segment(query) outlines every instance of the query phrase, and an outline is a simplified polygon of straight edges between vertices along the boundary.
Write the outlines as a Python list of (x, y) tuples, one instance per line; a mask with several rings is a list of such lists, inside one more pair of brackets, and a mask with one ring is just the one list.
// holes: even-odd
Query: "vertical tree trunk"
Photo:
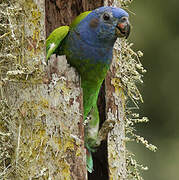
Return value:
[(114, 49), (114, 53), (113, 62), (110, 71), (109, 71), (105, 82), (106, 84), (106, 106), (107, 120), (113, 120), (116, 122), (114, 127), (108, 135), (108, 155), (109, 175), (110, 179), (116, 179), (125, 180), (127, 176), (126, 168), (125, 147), (125, 98), (123, 90), (119, 85), (120, 84), (119, 80), (115, 81), (117, 79), (115, 75), (116, 69), (118, 65), (117, 61), (118, 61), (116, 54), (115, 56), (115, 51)]
[[(11, 0), (11, 6), (23, 7), (20, 11), (17, 20), (21, 15), (23, 20), (21, 36), (16, 36), (16, 31), (13, 31), (9, 34), (21, 42), (21, 45), (17, 59), (14, 64), (10, 62), (11, 66), (3, 76), (1, 74), (0, 89), (0, 108), (1, 112), (0, 117), (0, 137), (0, 143), (4, 144), (0, 150), (1, 154), (0, 171), (0, 179), (66, 179), (83, 180), (87, 179), (85, 152), (84, 145), (82, 99), (82, 91), (80, 87), (79, 78), (74, 69), (69, 67), (64, 56), (56, 58), (54, 55), (51, 59), (48, 68), (44, 68), (45, 60), (45, 37), (49, 35), (55, 28), (61, 25), (68, 25), (79, 14), (87, 10), (91, 10), (103, 5), (121, 6), (118, 0), (102, 0), (98, 1), (92, 0), (48, 0), (44, 1), (28, 0)], [(108, 136), (108, 140), (103, 142), (94, 156), (95, 169), (93, 173), (88, 176), (88, 180), (97, 179), (126, 179), (125, 149), (124, 136), (125, 138), (124, 119), (124, 109), (125, 103), (123, 91), (120, 87), (116, 87), (115, 80), (115, 70), (117, 67), (115, 51), (113, 63), (100, 93), (98, 103), (100, 114), (101, 123), (111, 119), (115, 121), (115, 126)], [(21, 22), (9, 22), (15, 26)]]
[[(8, 69), (5, 75), (1, 76), (1, 94), (0, 98), (1, 102), (0, 106), (1, 114), (0, 130), (1, 142), (3, 145), (1, 150), (0, 179), (75, 179), (83, 180), (87, 179), (86, 162), (86, 153), (84, 147), (84, 139), (82, 101), (82, 91), (80, 87), (80, 82), (78, 74), (67, 63), (65, 57), (58, 57), (58, 61), (54, 55), (51, 59), (47, 69), (43, 65), (45, 61), (45, 5), (44, 1), (40, 1), (30, 0), (26, 1), (22, 0), (20, 1), (12, 0), (9, 5), (9, 11), (15, 6), (21, 7), (18, 13), (14, 11), (17, 21), (11, 21), (10, 16), (7, 22), (11, 23), (11, 29), (22, 23), (22, 29), (17, 29), (21, 32), (21, 36), (17, 36), (18, 31), (9, 29), (10, 33), (16, 40), (21, 42), (19, 54), (16, 54), (19, 60), (11, 65), (10, 70)], [(17, 20), (22, 14), (24, 20), (21, 22)]]
[[(82, 105), (82, 92), (80, 87), (79, 78), (74, 69), (68, 67), (65, 57), (57, 57), (53, 56), (50, 60), (52, 64), (48, 70), (50, 77), (43, 82), (50, 80), (49, 84), (44, 83), (20, 82), (11, 82), (7, 81), (3, 88), (3, 94), (6, 99), (11, 110), (12, 122), (15, 126), (11, 130), (14, 136), (15, 152), (12, 164), (16, 167), (16, 180), (20, 177), (27, 179), (30, 178), (71, 179), (77, 179), (82, 180), (86, 179), (86, 162), (85, 158), (83, 126)], [(23, 171), (19, 168), (22, 167)]]
[(76, 16), (85, 11), (93, 10), (94, 9), (103, 5), (103, 0), (97, 0), (99, 1), (91, 0), (55, 0), (53, 1), (49, 0), (45, 0), (46, 6), (46, 34), (47, 36), (56, 28), (62, 25), (69, 25)]
[[(118, 63), (120, 55), (118, 54), (119, 52), (120, 46), (119, 48), (119, 43), (116, 43), (114, 47), (115, 47), (113, 53), (113, 59), (110, 70), (107, 75), (105, 83), (106, 91), (106, 116), (107, 120), (112, 120), (112, 119), (116, 122), (114, 127), (112, 131), (110, 132), (109, 132), (107, 141), (108, 145), (108, 157), (109, 175), (109, 179), (114, 180), (118, 179), (119, 180), (125, 180), (127, 177), (126, 163), (125, 142), (125, 100), (124, 91), (121, 86), (120, 88), (120, 83), (119, 79), (116, 75), (116, 69), (120, 67)], [(121, 4), (119, 0), (105, 0), (104, 4), (110, 6), (121, 7)]]

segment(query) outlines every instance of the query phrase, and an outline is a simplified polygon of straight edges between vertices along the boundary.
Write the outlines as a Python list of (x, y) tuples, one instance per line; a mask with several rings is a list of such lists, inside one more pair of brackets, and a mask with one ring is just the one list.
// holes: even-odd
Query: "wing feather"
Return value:
[(58, 28), (53, 31), (49, 36), (46, 41), (46, 51), (47, 57), (46, 57), (48, 61), (49, 58), (55, 51), (60, 45), (62, 41), (67, 35), (69, 31), (69, 26), (62, 26)]

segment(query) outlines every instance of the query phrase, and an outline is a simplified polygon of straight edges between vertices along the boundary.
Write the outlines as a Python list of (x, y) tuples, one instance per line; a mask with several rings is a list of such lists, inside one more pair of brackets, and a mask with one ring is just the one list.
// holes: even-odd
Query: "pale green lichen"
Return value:
[[(126, 115), (125, 119), (125, 123), (126, 141), (135, 141), (138, 143), (142, 143), (148, 149), (152, 151), (156, 151), (156, 147), (150, 143), (142, 137), (137, 135), (135, 132), (135, 124), (137, 123), (148, 122), (148, 118), (145, 117), (139, 118), (139, 114), (135, 113), (136, 109), (139, 109), (138, 104), (139, 101), (143, 102), (142, 96), (137, 86), (139, 83), (143, 83), (142, 79), (143, 75), (146, 71), (143, 67), (141, 62), (139, 58), (143, 56), (143, 54), (141, 51), (135, 52), (131, 48), (133, 44), (126, 41), (127, 40), (122, 40), (118, 43), (117, 43), (115, 48), (117, 52), (116, 53), (117, 57), (118, 55), (119, 60), (116, 66), (117, 66), (116, 78), (113, 81), (116, 83), (113, 83), (116, 88), (121, 88), (124, 90), (125, 96), (125, 111)], [(126, 150), (127, 160), (127, 173), (128, 179), (132, 179), (141, 180), (143, 179), (140, 174), (140, 170), (147, 170), (148, 168), (141, 165), (137, 163), (135, 159), (135, 155)], [(133, 105), (131, 105), (132, 103), (133, 101)]]
[[(80, 102), (78, 102), (78, 97), (80, 96), (81, 90), (79, 87), (79, 79), (73, 68), (68, 67), (67, 60), (63, 59), (64, 66), (61, 69), (58, 65), (58, 74), (52, 74), (50, 85), (44, 84), (27, 84), (24, 88), (24, 84), (20, 81), (19, 83), (6, 81), (8, 83), (3, 85), (3, 91), (7, 88), (7, 91), (2, 93), (6, 95), (7, 102), (3, 99), (0, 104), (0, 143), (4, 143), (0, 150), (0, 175), (0, 179), (27, 179), (31, 178), (44, 179), (70, 179), (72, 176), (72, 167), (74, 163), (82, 161), (85, 165), (85, 151), (83, 146), (83, 142), (78, 125), (80, 123), (82, 115), (80, 111)], [(79, 173), (81, 170), (77, 168), (76, 173)], [(17, 90), (12, 93), (13, 89)]]
[[(44, 11), (44, 1), (22, 0), (11, 0), (0, 3), (0, 179), (69, 179), (76, 176), (76, 173), (82, 174), (83, 169), (79, 164), (85, 164), (85, 151), (81, 133), (79, 124), (82, 118), (80, 103), (81, 90), (79, 86), (79, 79), (74, 69), (70, 68), (67, 64), (66, 59), (61, 60), (63, 63), (58, 72), (53, 73), (45, 69), (43, 65), (45, 61), (45, 50), (44, 46), (45, 42)], [(74, 164), (73, 159), (79, 162), (77, 167)], [(76, 172), (72, 170), (76, 167)], [(84, 170), (84, 177), (86, 172)]]
[[(143, 83), (143, 74), (147, 71), (143, 67), (142, 62), (141, 64), (140, 59), (144, 54), (140, 51), (135, 52), (132, 48), (133, 44), (134, 43), (130, 43), (125, 40), (121, 40), (116, 42), (114, 49), (115, 49), (114, 54), (119, 59), (114, 61), (115, 65), (115, 78), (112, 79), (111, 82), (115, 89), (115, 95), (119, 96), (119, 98), (124, 100), (124, 103), (119, 102), (117, 103), (120, 108), (121, 113), (125, 108), (125, 117), (122, 117), (120, 123), (123, 123), (123, 118), (125, 119), (124, 125), (125, 127), (125, 135), (126, 133), (125, 142), (132, 141), (136, 141), (137, 143), (141, 143), (148, 149), (155, 152), (157, 148), (142, 137), (136, 134), (135, 125), (137, 123), (145, 123), (149, 121), (147, 117), (140, 118), (139, 114), (135, 112), (139, 109), (138, 103), (143, 101), (142, 96), (137, 86)], [(136, 180), (141, 180), (143, 179), (140, 174), (140, 170), (148, 170), (148, 168), (138, 163), (135, 159), (135, 155), (125, 148), (126, 158), (126, 162), (127, 174), (125, 178), (125, 172), (122, 172), (118, 177), (127, 179)], [(113, 4), (116, 5), (120, 4), (123, 8), (128, 9), (128, 5), (133, 1), (131, 0), (122, 0), (118, 1), (114, 1)], [(121, 141), (120, 138), (118, 143), (124, 140), (121, 134)], [(124, 97), (121, 96), (121, 90), (124, 94)], [(120, 135), (122, 132), (120, 130)], [(114, 167), (110, 167), (111, 169)], [(117, 174), (113, 174), (113, 176)]]
[(11, 121), (10, 111), (10, 107), (8, 105), (6, 101), (1, 99), (0, 102), (0, 179), (6, 175), (7, 174), (11, 172), (12, 163), (12, 159), (11, 158), (14, 153), (13, 136), (13, 135), (9, 127), (9, 125)]
[(128, 7), (129, 3), (132, 3), (133, 0), (120, 0), (121, 4), (121, 5), (123, 8)]
[[(42, 14), (41, 9), (34, 5), (32, 0), (26, 2), (23, 0), (19, 1), (13, 0), (8, 1), (4, 1), (3, 3), (0, 3), (0, 34), (0, 77), (5, 77), (7, 72), (10, 71), (9, 74), (16, 73), (19, 71), (21, 72), (20, 74), (26, 78), (30, 74), (34, 74), (33, 79), (37, 78), (39, 80), (43, 73), (43, 68), (41, 65), (45, 60), (44, 52), (45, 32), (44, 24), (42, 20), (44, 17)], [(13, 76), (14, 81), (16, 79), (14, 78), (19, 76)], [(36, 72), (38, 68), (38, 74)], [(28, 13), (28, 18), (26, 17)]]
[[(116, 74), (117, 78), (115, 80), (116, 84), (118, 81), (118, 86), (115, 87), (121, 88), (121, 86), (125, 93), (125, 102), (126, 100), (125, 108), (125, 112), (126, 114), (125, 121), (126, 141), (136, 141), (137, 143), (141, 143), (148, 149), (155, 152), (157, 148), (142, 137), (136, 134), (135, 128), (135, 124), (138, 123), (148, 122), (149, 121), (147, 117), (138, 118), (140, 117), (138, 113), (134, 113), (139, 109), (138, 103), (143, 101), (142, 96), (137, 86), (143, 82), (142, 77), (143, 79), (143, 75), (146, 71), (143, 67), (142, 63), (140, 61), (140, 56), (141, 58), (144, 54), (140, 51), (136, 52), (132, 49), (133, 43), (130, 43), (125, 40), (121, 40), (116, 46), (115, 50), (119, 53), (116, 53), (119, 59), (117, 71)], [(148, 170), (148, 168), (141, 165), (135, 160), (135, 155), (127, 150), (126, 152), (127, 158), (127, 169), (128, 179), (132, 179), (141, 180), (143, 179), (140, 174), (140, 170)], [(121, 0), (122, 6), (127, 7), (128, 3), (127, 1), (122, 1)]]
[[(122, 41), (121, 46), (120, 52), (121, 52), (119, 59), (120, 59), (119, 64), (119, 77), (121, 80), (121, 84), (120, 84), (126, 94), (126, 120), (125, 118), (126, 124), (125, 122), (126, 136), (127, 136), (126, 141), (136, 141), (137, 143), (141, 143), (148, 149), (155, 152), (157, 148), (142, 137), (136, 134), (135, 128), (135, 124), (145, 122), (145, 123), (149, 121), (147, 117), (143, 117), (139, 119), (140, 115), (134, 112), (139, 109), (138, 104), (140, 101), (143, 102), (142, 96), (137, 86), (139, 83), (143, 83), (142, 79), (143, 75), (146, 71), (143, 67), (141, 62), (139, 58), (143, 56), (143, 54), (141, 51), (135, 52), (131, 48), (133, 44), (129, 43), (126, 40)], [(147, 170), (149, 168), (145, 167), (145, 168), (141, 165), (137, 163), (135, 159), (135, 155), (127, 151), (127, 160), (128, 164), (127, 168), (129, 177), (129, 179), (143, 179), (140, 174), (140, 170), (139, 169), (143, 170)], [(131, 107), (131, 102), (133, 102), (133, 104)]]

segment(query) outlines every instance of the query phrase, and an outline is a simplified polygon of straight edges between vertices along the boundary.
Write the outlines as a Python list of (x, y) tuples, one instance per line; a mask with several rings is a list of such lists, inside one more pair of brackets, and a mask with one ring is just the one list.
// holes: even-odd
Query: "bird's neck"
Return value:
[[(94, 65), (96, 68), (96, 64), (108, 64), (108, 66), (111, 62), (112, 56), (112, 51), (114, 43), (109, 44), (98, 42), (95, 44), (95, 40), (93, 37), (91, 41), (88, 41), (89, 37), (86, 39), (85, 40), (84, 36), (77, 32), (71, 31), (65, 41), (63, 49), (67, 49), (69, 50), (68, 52), (64, 52), (70, 60), (71, 65), (76, 67), (77, 68), (79, 72), (84, 71), (81, 69), (89, 70), (90, 72)], [(86, 66), (87, 64), (87, 68)]]

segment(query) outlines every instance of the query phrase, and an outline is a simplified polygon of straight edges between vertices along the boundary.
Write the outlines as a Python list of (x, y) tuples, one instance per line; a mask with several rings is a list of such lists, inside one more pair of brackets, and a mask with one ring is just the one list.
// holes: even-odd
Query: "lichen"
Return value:
[[(123, 89), (125, 97), (124, 96), (125, 102), (125, 124), (126, 142), (132, 141), (136, 141), (137, 143), (141, 143), (148, 149), (155, 152), (157, 148), (142, 137), (136, 134), (135, 125), (137, 123), (145, 123), (149, 121), (147, 117), (140, 117), (139, 113), (136, 113), (136, 110), (139, 110), (138, 102), (143, 102), (142, 96), (138, 88), (138, 84), (143, 84), (143, 75), (146, 71), (141, 63), (140, 59), (144, 54), (140, 51), (135, 52), (132, 48), (133, 44), (134, 43), (130, 43), (123, 39), (119, 42), (116, 43), (115, 50), (115, 54), (119, 60), (116, 65), (117, 69), (116, 74), (116, 78), (112, 80), (112, 84), (113, 84), (116, 90), (115, 90), (118, 95), (121, 88)], [(127, 179), (132, 179), (141, 180), (143, 179), (140, 174), (140, 170), (148, 170), (148, 168), (141, 165), (135, 160), (135, 154), (126, 149), (127, 177), (128, 175)], [(121, 0), (121, 4), (123, 8), (128, 8), (128, 3), (133, 1), (125, 1)]]
[(13, 136), (13, 135), (10, 129), (9, 125), (11, 121), (10, 111), (10, 107), (8, 105), (6, 101), (1, 99), (0, 102), (0, 179), (1, 179), (11, 172), (12, 166), (12, 156), (14, 153)]
[(81, 103), (81, 91), (79, 78), (74, 69), (69, 67), (64, 56), (59, 59), (53, 58), (62, 62), (59, 66), (58, 71), (54, 71), (50, 64), (45, 69), (45, 34), (44, 1), (26, 0), (11, 0), (0, 3), (0, 98), (0, 179), (67, 179), (76, 178), (78, 174), (83, 180), (86, 175), (85, 158), (85, 152), (83, 138), (83, 133)]
[[(33, 1), (29, 1), (27, 2), (23, 0), (19, 1), (13, 0), (5, 1), (0, 4), (0, 10), (1, 8), (0, 15), (1, 19), (0, 20), (0, 58), (1, 56), (0, 63), (0, 77), (6, 77), (6, 73), (9, 71), (8, 75), (13, 75), (8, 77), (9, 79), (12, 77), (14, 81), (17, 77), (17, 81), (22, 78), (23, 77), (27, 80), (32, 74), (33, 79), (37, 79), (37, 81), (41, 78), (44, 71), (42, 64), (45, 60), (44, 46), (45, 38), (44, 22), (41, 20), (44, 18), (43, 11), (39, 7), (35, 6)], [(21, 78), (18, 76), (14, 76), (13, 74), (18, 74), (16, 73), (20, 73)]]
[[(138, 163), (135, 159), (135, 155), (128, 150), (125, 142), (134, 141), (138, 143), (142, 143), (146, 148), (152, 151), (156, 151), (157, 148), (142, 137), (136, 134), (135, 125), (137, 123), (149, 122), (147, 117), (140, 117), (139, 113), (135, 113), (139, 110), (138, 102), (143, 102), (142, 96), (138, 88), (138, 85), (143, 83), (143, 75), (146, 71), (141, 63), (140, 58), (144, 54), (140, 51), (135, 52), (132, 48), (133, 44), (124, 39), (123, 39), (116, 42), (114, 49), (113, 63), (111, 69), (110, 77), (111, 85), (107, 84), (109, 86), (109, 90), (113, 92), (112, 96), (107, 92), (108, 97), (107, 98), (107, 104), (112, 104), (113, 107), (109, 108), (107, 114), (107, 119), (114, 119), (116, 123), (113, 130), (109, 133), (108, 142), (108, 158), (110, 177), (112, 179), (122, 179), (141, 180), (143, 179), (140, 173), (140, 170), (147, 170), (148, 168)], [(120, 6), (130, 12), (128, 8), (129, 4), (133, 0), (114, 0), (110, 1), (105, 1), (105, 5)], [(112, 98), (114, 103), (110, 102)], [(111, 84), (113, 87), (112, 89)]]
[(124, 8), (128, 7), (129, 4), (132, 3), (133, 0), (120, 0), (122, 8), (123, 7)]
[[(137, 111), (135, 110), (139, 110), (138, 104), (139, 102), (143, 102), (142, 96), (137, 86), (138, 84), (143, 83), (142, 79), (143, 75), (146, 71), (143, 67), (141, 62), (140, 61), (140, 57), (144, 55), (141, 51), (135, 52), (131, 48), (133, 44), (126, 41), (127, 40), (123, 40), (118, 44), (115, 46), (120, 48), (116, 48), (117, 53), (116, 54), (119, 58), (117, 71), (116, 73), (117, 79), (114, 80), (114, 86), (117, 88), (121, 88), (124, 90), (126, 103), (125, 104), (125, 115), (126, 113), (125, 122), (126, 140), (127, 142), (132, 141), (136, 141), (137, 143), (141, 143), (148, 149), (155, 152), (157, 148), (142, 137), (136, 134), (135, 128), (135, 124), (137, 123), (148, 122), (148, 118), (146, 117), (139, 118), (139, 114), (135, 112)], [(127, 163), (128, 179), (143, 179), (140, 174), (140, 169), (145, 170), (149, 169), (139, 164), (138, 164), (134, 157), (135, 157), (135, 155), (127, 150), (126, 152), (127, 156)]]
[[(27, 179), (31, 178), (44, 179), (69, 179), (74, 177), (83, 170), (80, 164), (84, 164), (84, 170), (85, 168), (85, 152), (82, 132), (82, 126), (79, 130), (79, 124), (82, 123), (82, 114), (80, 108), (79, 96), (81, 96), (81, 89), (80, 89), (78, 76), (73, 68), (70, 68), (64, 56), (63, 58), (63, 67), (61, 69), (59, 63), (56, 74), (52, 74), (46, 78), (51, 78), (50, 84), (29, 84), (24, 87), (24, 83), (20, 81), (19, 83), (6, 80), (2, 89), (5, 99), (1, 100), (0, 109), (0, 141), (3, 145), (0, 149), (0, 179)], [(61, 59), (53, 56), (50, 63), (53, 63), (53, 58), (59, 62)], [(75, 174), (72, 169), (76, 166), (80, 167), (77, 168)], [(85, 178), (85, 172), (82, 173)], [(80, 162), (77, 165), (76, 162)]]

